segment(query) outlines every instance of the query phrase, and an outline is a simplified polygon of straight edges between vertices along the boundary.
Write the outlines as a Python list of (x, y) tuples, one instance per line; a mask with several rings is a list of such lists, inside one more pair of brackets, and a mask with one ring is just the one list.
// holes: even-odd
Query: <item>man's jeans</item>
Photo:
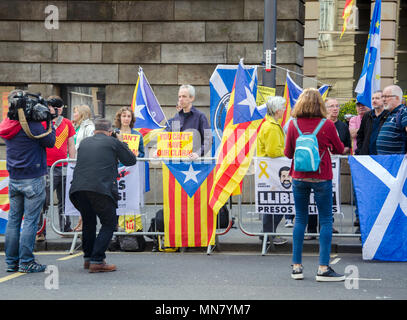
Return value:
[(296, 214), (295, 223), (293, 233), (293, 264), (301, 264), (302, 260), (303, 239), (304, 239), (305, 228), (308, 222), (308, 215), (311, 189), (314, 191), (314, 196), (318, 211), (320, 226), (320, 242), (319, 265), (329, 265), (332, 236), (332, 204), (333, 200), (332, 195), (332, 180), (328, 180), (321, 182), (311, 182), (301, 181), (293, 179), (293, 190)]
[[(8, 220), (5, 237), (5, 243), (6, 263), (9, 265), (18, 265), (22, 263), (28, 263), (34, 260), (33, 252), (34, 248), (38, 222), (40, 213), (46, 197), (45, 188), (46, 182), (44, 176), (31, 179), (9, 179), (9, 190), (10, 208), (8, 216)], [(24, 215), (23, 229), (21, 227)]]
[[(109, 245), (117, 225), (116, 210), (116, 205), (113, 200), (109, 196), (89, 191), (79, 191), (74, 193), (70, 196), (73, 204), (80, 212), (83, 221), (82, 236), (82, 246), (84, 253), (84, 260), (93, 263), (102, 263), (106, 257), (105, 252)], [(96, 233), (97, 217), (99, 218), (102, 226), (97, 236)]]

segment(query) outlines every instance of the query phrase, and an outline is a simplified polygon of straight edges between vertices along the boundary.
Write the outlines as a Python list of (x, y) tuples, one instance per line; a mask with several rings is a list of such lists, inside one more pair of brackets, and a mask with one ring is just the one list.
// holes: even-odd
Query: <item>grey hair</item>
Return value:
[(192, 85), (186, 84), (188, 85), (181, 85), (179, 89), (179, 90), (183, 89), (187, 89), (189, 93), (190, 97), (195, 97), (195, 89)]
[(400, 102), (402, 101), (403, 97), (403, 92), (401, 88), (397, 85), (390, 85), (392, 86), (388, 86), (391, 88), (392, 94), (398, 97), (399, 97)]
[(102, 118), (97, 118), (99, 119), (95, 119), (94, 123), (95, 127), (95, 131), (110, 131), (112, 128), (112, 124), (110, 120)]
[(284, 109), (284, 108), (286, 104), (286, 99), (280, 96), (271, 96), (273, 97), (269, 97), (266, 103), (267, 107), (267, 111), (268, 115), (272, 116), (273, 115), (279, 110)]

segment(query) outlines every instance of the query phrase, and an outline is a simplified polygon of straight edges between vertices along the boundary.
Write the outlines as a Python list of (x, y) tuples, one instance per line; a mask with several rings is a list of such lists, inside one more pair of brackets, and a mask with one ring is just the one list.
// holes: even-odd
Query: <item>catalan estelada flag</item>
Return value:
[(176, 161), (163, 163), (162, 167), (163, 181), (163, 187), (164, 235), (164, 247), (205, 247), (209, 245), (214, 245), (216, 229), (216, 216), (211, 208), (208, 204), (213, 181), (213, 170), (216, 163), (203, 163), (181, 162), (177, 160)]
[(139, 75), (133, 95), (131, 107), (135, 115), (136, 119), (134, 126), (143, 136), (144, 145), (146, 145), (156, 136), (158, 132), (163, 131), (164, 127), (160, 124), (163, 120), (167, 121), (159, 103), (141, 67), (139, 69)]
[(355, 0), (346, 0), (346, 1), (342, 15), (343, 21), (344, 19), (342, 30), (340, 37), (341, 39), (346, 29), (347, 23), (351, 13)]
[(240, 189), (240, 185), (248, 169), (256, 147), (256, 139), (261, 124), (264, 120), (264, 115), (258, 110), (253, 93), (250, 89), (250, 80), (241, 60), (239, 64), (227, 111), (222, 139), (218, 152), (215, 170), (215, 175), (209, 204), (216, 215), (221, 208), (236, 191)]
[(299, 96), (302, 92), (303, 91), (301, 87), (300, 87), (293, 81), (288, 72), (287, 71), (286, 77), (286, 81), (284, 89), (284, 97), (286, 100), (286, 109), (281, 120), (280, 126), (284, 128), (285, 124), (287, 123), (291, 116), (291, 111), (294, 107), (297, 100)]
[[(293, 110), (298, 98), (303, 91), (303, 89), (294, 82), (290, 76), (288, 71), (287, 73), (285, 86), (284, 89), (284, 97), (286, 100), (286, 109), (280, 122), (281, 127), (286, 126), (291, 117), (291, 111)], [(323, 85), (318, 89), (324, 101), (326, 99), (329, 89), (329, 85)]]
[(6, 168), (6, 161), (0, 161), (0, 234), (4, 234), (5, 232), (8, 219), (8, 214), (10, 207), (10, 203), (8, 195), (8, 190), (9, 174)]

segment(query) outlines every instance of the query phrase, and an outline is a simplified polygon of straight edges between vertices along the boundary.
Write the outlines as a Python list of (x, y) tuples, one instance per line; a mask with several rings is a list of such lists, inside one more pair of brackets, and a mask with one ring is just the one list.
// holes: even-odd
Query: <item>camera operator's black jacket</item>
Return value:
[(81, 191), (91, 191), (111, 197), (117, 205), (118, 195), (117, 176), (118, 178), (118, 161), (127, 166), (136, 165), (136, 157), (125, 143), (121, 142), (117, 139), (98, 132), (93, 136), (86, 138), (82, 140), (78, 150), (77, 158), (77, 162), (74, 170), (72, 182), (69, 194), (71, 199), (73, 193)]

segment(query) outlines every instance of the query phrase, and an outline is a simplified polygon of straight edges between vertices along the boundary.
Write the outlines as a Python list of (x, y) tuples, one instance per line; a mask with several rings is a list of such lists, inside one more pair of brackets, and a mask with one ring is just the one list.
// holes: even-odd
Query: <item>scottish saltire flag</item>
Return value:
[(361, 75), (355, 90), (357, 94), (357, 101), (370, 108), (372, 108), (371, 103), (371, 99), (372, 95), (375, 91), (380, 90), (380, 82), (381, 64), (380, 60), (381, 26), (381, 0), (376, 0), (374, 10), (371, 21), (365, 54), (363, 67), (362, 70)]
[(4, 161), (0, 161), (0, 234), (5, 234), (7, 222), (8, 220), (8, 214), (10, 207), (10, 203), (8, 195), (8, 190), (9, 176), (8, 172), (6, 168), (6, 161), (2, 160)]
[(349, 162), (353, 181), (355, 188), (358, 206), (362, 243), (362, 247), (363, 259), (368, 260), (401, 261), (407, 261), (407, 187), (406, 183), (407, 173), (407, 160), (404, 155), (378, 155), (376, 156), (349, 156)]
[[(214, 142), (212, 146), (212, 155), (215, 155), (216, 151), (220, 144), (222, 138), (227, 109), (237, 70), (238, 65), (217, 65), (217, 66), (211, 77), (209, 82), (210, 86), (210, 117), (211, 127), (214, 138)], [(249, 87), (253, 93), (255, 99), (256, 98), (258, 77), (257, 74), (257, 66), (245, 66), (245, 70), (246, 70), (250, 79)]]
[(131, 107), (135, 115), (136, 119), (134, 126), (143, 136), (144, 145), (146, 145), (155, 137), (158, 132), (162, 131), (166, 127), (159, 124), (164, 120), (167, 122), (166, 118), (157, 99), (154, 94), (150, 85), (141, 67), (139, 69), (139, 77), (137, 81), (133, 96)]
[(346, 30), (348, 20), (351, 14), (352, 10), (355, 0), (346, 0), (346, 1), (342, 15), (343, 21), (344, 19), (342, 30), (340, 37), (340, 40)]
[(216, 215), (222, 206), (226, 203), (232, 194), (236, 193), (248, 169), (256, 147), (256, 140), (261, 124), (264, 120), (257, 108), (253, 94), (248, 87), (249, 81), (248, 76), (244, 69), (243, 61), (241, 60), (239, 64), (227, 111), (225, 122), (225, 127), (222, 138), (221, 144), (218, 150), (214, 181), (209, 204)]
[[(287, 71), (286, 77), (286, 81), (284, 89), (284, 95), (283, 95), (286, 100), (286, 109), (281, 120), (280, 125), (284, 128), (288, 123), (291, 118), (291, 113), (296, 103), (298, 98), (303, 91), (303, 89), (293, 81), (288, 72)], [(323, 85), (318, 89), (324, 100), (327, 96), (329, 87), (329, 85)]]
[(213, 170), (216, 163), (197, 163), (176, 161), (163, 163), (162, 169), (163, 175), (163, 197), (164, 225), (164, 246), (169, 247), (205, 247), (214, 244), (216, 229), (216, 216), (208, 204), (210, 192), (213, 182)]

